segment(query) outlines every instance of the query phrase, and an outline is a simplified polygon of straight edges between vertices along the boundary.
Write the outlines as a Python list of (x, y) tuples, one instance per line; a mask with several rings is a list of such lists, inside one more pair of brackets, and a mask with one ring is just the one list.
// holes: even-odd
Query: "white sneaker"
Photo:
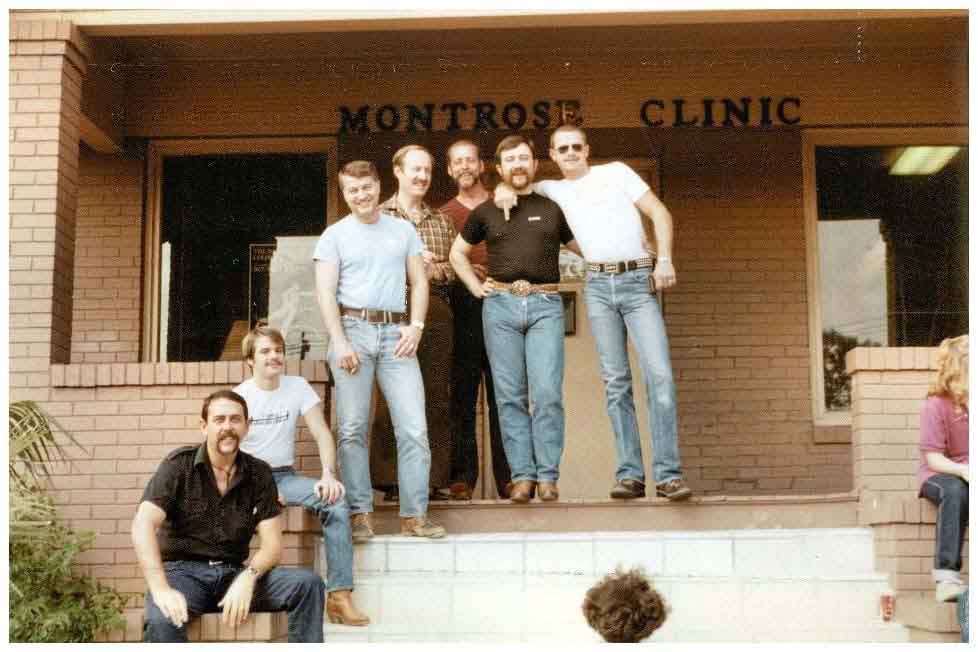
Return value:
[(961, 581), (947, 580), (937, 582), (935, 592), (935, 597), (938, 602), (957, 602), (960, 595), (964, 592), (967, 587)]

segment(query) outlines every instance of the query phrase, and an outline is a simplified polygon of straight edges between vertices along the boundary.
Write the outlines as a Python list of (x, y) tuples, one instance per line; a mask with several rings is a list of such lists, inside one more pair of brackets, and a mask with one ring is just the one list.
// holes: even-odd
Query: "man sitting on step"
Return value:
[[(322, 525), (322, 543), (327, 564), (326, 590), (327, 594), (326, 612), (329, 622), (363, 627), (370, 620), (352, 604), (353, 574), (353, 547), (348, 506), (345, 497), (345, 488), (336, 475), (336, 459), (334, 439), (324, 415), (322, 401), (303, 376), (285, 376), (285, 339), (281, 332), (260, 321), (242, 341), (242, 354), (253, 375), (233, 389), (247, 401), (251, 417), (249, 435), (242, 444), (242, 450), (270, 464), (281, 502), (290, 505), (298, 505), (316, 514)], [(296, 435), (300, 415), (317, 443), (322, 470), (321, 478), (317, 481), (297, 473), (294, 468)]]
[[(135, 552), (149, 589), (145, 598), (144, 642), (187, 642), (187, 622), (203, 613), (223, 611), (222, 621), (227, 625), (240, 626), (251, 611), (288, 611), (288, 642), (323, 642), (324, 585), (321, 578), (310, 570), (277, 567), (281, 554), (281, 510), (270, 465), (238, 449), (248, 430), (248, 407), (243, 397), (229, 390), (219, 390), (203, 401), (200, 429), (205, 441), (198, 445), (181, 447), (167, 455), (146, 487), (130, 529)], [(249, 562), (249, 544), (256, 531), (261, 543)]]

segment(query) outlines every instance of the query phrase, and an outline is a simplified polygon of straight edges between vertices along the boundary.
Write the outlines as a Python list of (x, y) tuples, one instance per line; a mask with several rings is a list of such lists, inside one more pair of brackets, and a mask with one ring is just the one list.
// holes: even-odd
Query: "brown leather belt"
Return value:
[(655, 260), (650, 257), (612, 263), (587, 263), (587, 269), (593, 272), (616, 273), (622, 273), (639, 269), (648, 268), (654, 268), (655, 264)]
[(381, 310), (352, 308), (343, 306), (340, 306), (340, 312), (342, 316), (347, 316), (352, 317), (366, 321), (370, 323), (380, 323), (405, 324), (409, 322), (409, 318), (407, 313)]
[(525, 297), (531, 294), (542, 293), (554, 293), (559, 292), (559, 286), (557, 283), (543, 284), (533, 284), (528, 281), (520, 279), (511, 283), (501, 283), (492, 279), (489, 279), (492, 288), (495, 290), (508, 292), (516, 296)]

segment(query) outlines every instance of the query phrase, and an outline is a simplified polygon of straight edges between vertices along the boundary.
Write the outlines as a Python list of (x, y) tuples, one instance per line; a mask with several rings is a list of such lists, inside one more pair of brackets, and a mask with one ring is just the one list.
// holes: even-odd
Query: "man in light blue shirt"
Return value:
[[(373, 383), (375, 378), (388, 404), (395, 432), (400, 492), (401, 535), (442, 538), (446, 529), (427, 520), (428, 494), (431, 458), (428, 440), (423, 385), (416, 353), (423, 329), (428, 299), (428, 285), (422, 256), (423, 244), (411, 224), (382, 212), (379, 207), (380, 181), (375, 165), (365, 160), (347, 163), (339, 173), (340, 187), (352, 213), (326, 229), (315, 248), (317, 294), (330, 339), (328, 362), (335, 382), (339, 462), (351, 513), (352, 536), (355, 544), (374, 537), (372, 522), (373, 496), (369, 467), (368, 426)], [(410, 284), (410, 318), (405, 306), (406, 286)]]

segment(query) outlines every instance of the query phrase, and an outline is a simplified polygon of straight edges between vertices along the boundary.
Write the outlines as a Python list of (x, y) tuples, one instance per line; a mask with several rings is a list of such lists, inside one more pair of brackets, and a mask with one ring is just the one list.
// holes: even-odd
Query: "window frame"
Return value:
[(147, 195), (144, 207), (143, 258), (143, 298), (141, 316), (140, 358), (142, 362), (166, 362), (161, 357), (161, 271), (162, 172), (165, 158), (178, 156), (270, 154), (322, 154), (326, 157), (325, 177), (327, 205), (323, 228), (337, 219), (339, 195), (337, 181), (337, 163), (338, 147), (336, 137), (292, 137), (248, 138), (167, 139), (149, 141), (147, 148)]
[(802, 130), (803, 207), (805, 223), (807, 289), (808, 297), (808, 319), (810, 358), (810, 377), (813, 421), (816, 426), (843, 426), (852, 424), (851, 411), (830, 411), (825, 408), (824, 365), (822, 346), (822, 326), (817, 232), (818, 216), (816, 181), (815, 151), (817, 146), (841, 146), (862, 147), (908, 145), (951, 145), (968, 146), (967, 127), (942, 127), (876, 128), (815, 128)]

